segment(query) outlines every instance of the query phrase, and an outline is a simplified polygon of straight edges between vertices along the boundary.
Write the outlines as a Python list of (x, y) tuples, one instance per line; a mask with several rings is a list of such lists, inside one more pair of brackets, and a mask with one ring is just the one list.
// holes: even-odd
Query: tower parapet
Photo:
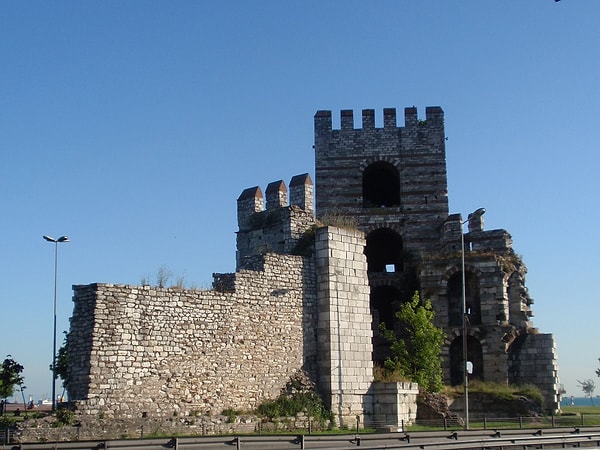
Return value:
[(238, 199), (238, 222), (239, 230), (237, 234), (237, 269), (244, 267), (248, 258), (252, 256), (269, 253), (290, 254), (293, 250), (305, 231), (314, 224), (313, 201), (313, 186), (309, 174), (294, 176), (290, 184), (291, 203), (288, 204), (287, 196), (288, 192), (285, 183), (281, 180), (269, 183), (266, 189), (267, 210), (264, 210), (262, 192), (258, 186), (244, 190)]

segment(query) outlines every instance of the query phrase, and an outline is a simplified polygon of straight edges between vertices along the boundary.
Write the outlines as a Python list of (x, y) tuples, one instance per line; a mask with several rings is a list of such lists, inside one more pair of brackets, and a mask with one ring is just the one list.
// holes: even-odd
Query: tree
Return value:
[[(58, 350), (56, 358), (56, 379), (60, 378), (62, 381), (62, 385), (63, 389), (66, 389), (69, 381), (68, 372), (68, 364), (67, 341), (67, 333), (63, 332), (65, 336), (62, 345)], [(50, 370), (52, 370), (52, 365), (50, 365)]]
[(4, 399), (2, 414), (4, 413), (4, 405), (6, 404), (6, 400), (13, 395), (15, 385), (19, 385), (21, 387), (21, 391), (24, 389), (23, 384), (24, 379), (21, 375), (24, 368), (13, 359), (11, 355), (8, 355), (0, 367), (0, 398)]
[(595, 383), (592, 379), (582, 380), (584, 381), (577, 380), (577, 381), (580, 386), (586, 397), (590, 397), (591, 402), (593, 407), (594, 404), (593, 399), (593, 393), (595, 389)]
[(441, 360), (440, 356), (444, 337), (444, 333), (442, 329), (435, 326), (433, 320), (435, 315), (430, 300), (421, 300), (417, 290), (410, 301), (403, 303), (395, 315), (399, 320), (403, 330), (402, 334), (398, 336), (391, 330), (387, 330), (384, 323), (379, 326), (384, 336), (391, 344), (392, 355), (384, 363), (384, 368), (391, 372), (396, 371), (410, 380), (419, 384), (421, 388), (429, 392), (439, 392), (443, 386), (442, 377)]
[[(600, 367), (599, 369), (595, 369), (597, 370), (595, 371), (597, 376), (600, 377)], [(598, 358), (598, 359), (600, 363), (600, 358)]]

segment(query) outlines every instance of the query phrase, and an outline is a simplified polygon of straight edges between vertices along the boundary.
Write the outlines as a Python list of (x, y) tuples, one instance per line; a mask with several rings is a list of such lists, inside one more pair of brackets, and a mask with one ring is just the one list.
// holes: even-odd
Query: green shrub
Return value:
[(321, 398), (314, 392), (300, 392), (292, 395), (282, 394), (277, 399), (264, 401), (257, 409), (257, 413), (263, 416), (267, 417), (271, 420), (278, 417), (289, 417), (298, 415), (299, 413), (303, 413), (320, 421), (324, 421), (330, 418), (330, 414), (325, 407)]
[(14, 425), (16, 421), (16, 419), (5, 414), (5, 415), (0, 416), (0, 428), (4, 429), (10, 427)]
[(74, 412), (66, 408), (60, 408), (56, 410), (56, 418), (58, 426), (63, 426), (70, 425), (72, 424), (74, 419)]
[(226, 416), (227, 418), (228, 423), (234, 423), (237, 417), (238, 413), (236, 410), (229, 408), (222, 411), (221, 415)]

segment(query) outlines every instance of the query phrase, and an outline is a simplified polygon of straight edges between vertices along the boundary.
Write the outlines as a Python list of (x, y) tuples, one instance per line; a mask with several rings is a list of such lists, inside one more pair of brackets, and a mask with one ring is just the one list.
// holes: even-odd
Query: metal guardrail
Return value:
[(182, 450), (210, 450), (225, 449), (247, 450), (325, 449), (349, 450), (359, 447), (372, 450), (393, 449), (418, 449), (445, 450), (468, 449), (508, 449), (590, 447), (600, 447), (600, 429), (585, 431), (575, 429), (569, 432), (562, 430), (539, 430), (535, 432), (520, 430), (496, 431), (492, 434), (487, 430), (452, 432), (418, 432), (410, 434), (402, 433), (327, 435), (238, 436), (200, 437), (183, 437), (125, 440), (104, 440), (64, 442), (26, 443), (3, 447), (12, 450), (95, 450), (106, 449), (139, 450), (169, 449)]

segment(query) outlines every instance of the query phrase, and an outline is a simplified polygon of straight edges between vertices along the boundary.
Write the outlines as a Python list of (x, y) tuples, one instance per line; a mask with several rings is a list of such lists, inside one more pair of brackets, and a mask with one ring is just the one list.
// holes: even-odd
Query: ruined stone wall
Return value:
[[(512, 237), (504, 230), (484, 231), (482, 220), (473, 228), (469, 222), (469, 233), (465, 233), (465, 273), (476, 280), (477, 299), (472, 298), (473, 292), (466, 291), (467, 306), (476, 302), (480, 320), (474, 322), (472, 315), (467, 322), (468, 358), (474, 365), (474, 373), (469, 377), (501, 383), (526, 384), (530, 383), (539, 387), (542, 392), (546, 409), (555, 410), (558, 405), (557, 359), (553, 336), (537, 334), (530, 320), (532, 313), (530, 306), (533, 302), (525, 286), (526, 267), (512, 249)], [(420, 272), (422, 294), (431, 300), (436, 313), (436, 325), (444, 329), (447, 337), (444, 344), (442, 365), (445, 383), (456, 384), (457, 378), (462, 380), (462, 324), (450, 321), (451, 312), (462, 314), (462, 300), (451, 305), (450, 278), (462, 276), (461, 215), (453, 215), (446, 220), (440, 253), (428, 255), (423, 259)]]
[(546, 409), (554, 409), (560, 402), (558, 380), (558, 369), (556, 349), (556, 344), (552, 334), (538, 334), (532, 333), (524, 336), (515, 342), (515, 349), (510, 352), (509, 369), (509, 382), (517, 384), (532, 384), (539, 387), (544, 397)]
[[(510, 234), (504, 230), (483, 231), (482, 215), (469, 222), (469, 232), (463, 235), (461, 215), (448, 215), (444, 120), (442, 108), (427, 107), (425, 120), (418, 120), (415, 107), (405, 109), (405, 127), (396, 126), (396, 109), (383, 110), (383, 128), (375, 128), (374, 110), (362, 110), (362, 128), (354, 128), (353, 111), (341, 111), (341, 129), (333, 129), (330, 111), (318, 111), (315, 117), (316, 200), (309, 174), (293, 176), (288, 189), (282, 179), (268, 184), (265, 198), (259, 186), (245, 189), (237, 200), (237, 273), (215, 275), (214, 290), (201, 291), (102, 284), (75, 286), (74, 309), (68, 341), (70, 364), (69, 395), (84, 412), (118, 418), (166, 417), (221, 413), (223, 409), (251, 409), (266, 398), (275, 398), (293, 373), (304, 368), (316, 382), (340, 425), (353, 425), (358, 415), (364, 423), (376, 413), (377, 395), (373, 387), (373, 314), (393, 316), (393, 307), (420, 289), (422, 296), (431, 299), (436, 312), (436, 324), (444, 328), (447, 337), (443, 351), (444, 380), (462, 375), (462, 327), (453, 322), (462, 314), (454, 292), (450, 306), (449, 282), (461, 272), (461, 237), (465, 237), (465, 268), (475, 286), (467, 301), (476, 307), (478, 318), (467, 329), (469, 360), (475, 361), (476, 377), (491, 381), (532, 382), (542, 388), (550, 410), (557, 389), (556, 360), (552, 335), (537, 335), (530, 322), (532, 302), (524, 285), (525, 266), (514, 255)], [(316, 226), (313, 204), (319, 218), (339, 214), (356, 220), (358, 230)], [(383, 204), (371, 201), (384, 190)]]
[(261, 258), (262, 271), (242, 270), (234, 274), (234, 292), (201, 291), (105, 284), (74, 286), (74, 309), (68, 341), (70, 368), (69, 398), (77, 401), (80, 410), (93, 414), (119, 417), (162, 416), (201, 414), (219, 414), (225, 408), (246, 410), (256, 407), (263, 399), (276, 397), (291, 375), (302, 368), (315, 377), (317, 305), (314, 265), (311, 259), (297, 256), (267, 254)]

